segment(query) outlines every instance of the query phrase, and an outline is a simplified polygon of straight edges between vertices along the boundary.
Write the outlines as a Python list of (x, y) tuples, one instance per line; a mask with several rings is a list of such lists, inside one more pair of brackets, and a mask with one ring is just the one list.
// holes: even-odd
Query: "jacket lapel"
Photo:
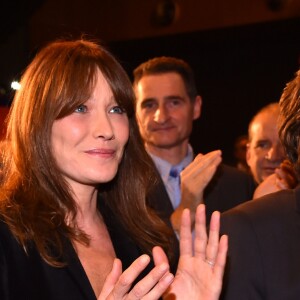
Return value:
[(91, 300), (96, 300), (96, 297), (94, 292), (81, 263), (71, 243), (72, 242), (70, 242), (66, 240), (66, 259), (67, 263), (66, 270), (75, 283), (74, 286), (76, 286), (81, 294), (82, 294), (82, 299)]

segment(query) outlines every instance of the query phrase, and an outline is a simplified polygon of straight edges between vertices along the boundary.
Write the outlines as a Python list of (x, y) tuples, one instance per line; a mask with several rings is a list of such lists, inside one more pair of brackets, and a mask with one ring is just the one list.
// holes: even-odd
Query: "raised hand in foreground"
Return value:
[[(192, 242), (191, 225), (189, 210), (184, 210), (182, 217), (180, 235), (180, 258), (177, 272), (174, 280), (165, 294), (164, 299), (170, 300), (176, 299), (185, 300), (214, 300), (218, 299), (221, 291), (224, 271), (228, 246), (228, 237), (223, 235), (219, 241), (220, 217), (220, 212), (214, 212), (211, 218), (209, 233), (209, 237), (207, 236), (205, 214), (205, 206), (201, 203), (197, 209), (196, 213), (195, 236), (194, 243)], [(162, 264), (162, 252), (154, 257), (155, 263)], [(160, 248), (155, 250), (159, 252)]]
[(218, 300), (221, 291), (223, 275), (225, 266), (228, 244), (227, 236), (223, 236), (219, 240), (220, 216), (220, 212), (214, 212), (211, 218), (209, 233), (209, 237), (207, 236), (205, 216), (205, 205), (200, 204), (197, 209), (195, 219), (195, 235), (194, 244), (191, 229), (191, 221), (189, 209), (184, 210), (182, 216), (180, 234), (180, 257), (177, 271), (175, 277), (169, 272), (169, 265), (167, 257), (161, 247), (153, 247), (153, 257), (155, 265), (151, 272), (140, 281), (130, 290), (132, 284), (149, 262), (149, 256), (143, 255), (136, 259), (131, 266), (122, 273), (122, 269), (121, 262), (116, 258), (112, 270), (106, 280), (98, 300), (111, 299), (128, 299), (133, 300), (137, 299), (152, 300), (158, 299), (162, 296), (164, 300)]

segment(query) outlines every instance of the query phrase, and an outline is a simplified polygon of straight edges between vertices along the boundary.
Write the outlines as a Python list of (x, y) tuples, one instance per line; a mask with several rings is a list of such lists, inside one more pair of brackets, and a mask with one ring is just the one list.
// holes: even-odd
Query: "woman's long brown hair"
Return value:
[[(151, 160), (144, 149), (135, 118), (134, 107), (134, 95), (127, 75), (120, 65), (108, 51), (94, 42), (83, 40), (74, 41), (57, 41), (50, 44), (40, 51), (26, 70), (21, 80), (21, 88), (16, 94), (9, 114), (6, 143), (3, 159), (3, 174), (0, 193), (0, 217), (9, 227), (16, 238), (27, 252), (29, 244), (34, 244), (45, 261), (54, 266), (62, 265), (59, 259), (63, 253), (63, 237), (88, 244), (88, 237), (76, 226), (75, 219), (77, 209), (70, 189), (58, 168), (51, 150), (51, 133), (53, 122), (72, 113), (76, 107), (85, 102), (91, 94), (95, 81), (98, 67), (109, 84), (116, 100), (127, 112), (130, 126), (130, 136), (116, 178), (101, 189), (104, 201), (108, 201), (110, 207), (116, 214), (132, 239), (146, 252), (151, 253), (152, 246), (161, 245), (168, 253), (170, 246), (169, 240), (170, 231), (160, 219), (145, 204), (146, 196), (157, 176)], [(67, 214), (73, 216), (73, 221), (67, 224), (66, 219)]]

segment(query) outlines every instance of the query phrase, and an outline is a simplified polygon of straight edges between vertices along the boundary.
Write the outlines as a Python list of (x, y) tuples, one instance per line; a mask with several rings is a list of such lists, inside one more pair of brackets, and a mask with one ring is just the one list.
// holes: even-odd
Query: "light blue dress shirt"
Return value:
[(176, 209), (180, 203), (181, 198), (180, 183), (180, 177), (178, 177), (170, 176), (170, 172), (172, 168), (176, 168), (178, 170), (182, 170), (188, 166), (193, 160), (194, 156), (193, 150), (190, 144), (188, 146), (188, 150), (187, 154), (183, 160), (178, 164), (174, 166), (172, 165), (168, 162), (150, 153), (149, 154), (152, 158), (160, 174), (168, 194), (174, 209)]

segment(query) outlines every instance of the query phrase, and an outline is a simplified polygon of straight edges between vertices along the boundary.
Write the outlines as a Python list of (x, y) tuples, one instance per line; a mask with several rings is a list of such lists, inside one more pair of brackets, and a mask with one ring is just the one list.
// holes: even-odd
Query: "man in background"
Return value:
[(144, 140), (146, 149), (152, 158), (160, 174), (169, 198), (164, 201), (168, 202), (164, 211), (171, 220), (175, 232), (179, 227), (182, 210), (186, 207), (190, 208), (192, 217), (198, 204), (204, 202), (206, 205), (207, 221), (209, 221), (211, 213), (215, 210), (224, 211), (236, 205), (252, 198), (254, 185), (250, 176), (231, 167), (221, 164), (221, 150), (216, 150), (204, 155), (198, 154), (195, 158), (192, 146), (188, 143), (192, 131), (193, 121), (200, 117), (202, 100), (198, 94), (192, 69), (185, 61), (171, 57), (157, 57), (142, 64), (134, 70), (134, 80), (133, 84), (136, 96), (136, 113), (141, 135)]
[(238, 136), (234, 142), (234, 152), (233, 152), (235, 160), (236, 160), (236, 168), (240, 170), (249, 174), (250, 173), (250, 169), (248, 164), (247, 163), (246, 156), (248, 141), (248, 136), (246, 135), (240, 135), (242, 136)]
[(270, 103), (259, 110), (249, 123), (248, 134), (249, 141), (247, 147), (246, 158), (252, 174), (256, 183), (259, 185), (254, 194), (254, 198), (257, 198), (265, 194), (273, 192), (281, 189), (285, 189), (295, 187), (297, 181), (295, 173), (290, 163), (286, 160), (286, 156), (278, 134), (277, 122), (279, 114), (279, 103)]

